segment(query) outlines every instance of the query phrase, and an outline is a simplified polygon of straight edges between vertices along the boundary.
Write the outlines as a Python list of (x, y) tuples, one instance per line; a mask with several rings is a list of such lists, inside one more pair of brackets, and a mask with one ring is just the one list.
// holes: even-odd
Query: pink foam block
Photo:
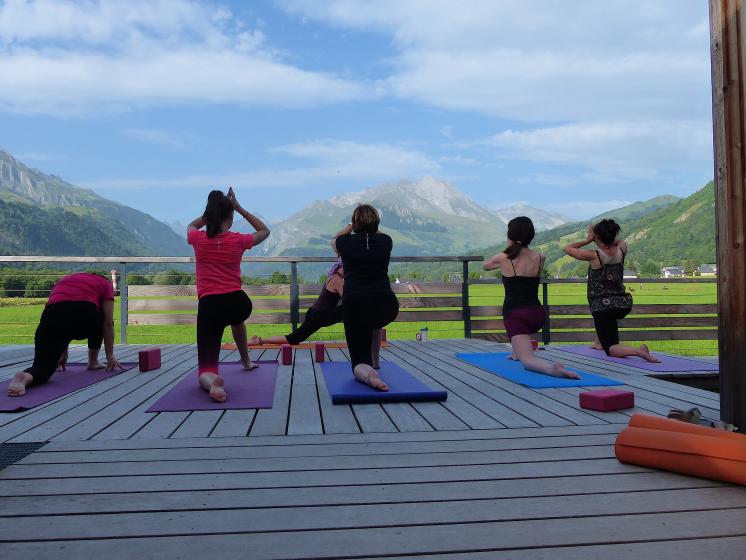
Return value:
[(634, 407), (634, 393), (629, 391), (608, 389), (604, 390), (587, 391), (579, 394), (580, 406), (584, 408), (604, 412), (630, 408)]
[(288, 344), (283, 344), (281, 348), (282, 362), (283, 365), (292, 365), (292, 346)]
[(158, 347), (146, 350), (139, 351), (139, 369), (141, 372), (145, 372), (157, 369), (161, 367), (161, 351)]
[(324, 362), (325, 358), (325, 345), (322, 343), (315, 343), (315, 361), (318, 363)]

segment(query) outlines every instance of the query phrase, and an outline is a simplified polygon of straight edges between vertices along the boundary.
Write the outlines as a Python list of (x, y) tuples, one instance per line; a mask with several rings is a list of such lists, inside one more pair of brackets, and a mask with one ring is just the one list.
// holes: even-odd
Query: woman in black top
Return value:
[(531, 335), (537, 333), (545, 323), (546, 316), (542, 305), (538, 297), (538, 290), (544, 262), (544, 255), (528, 248), (535, 235), (535, 231), (532, 221), (527, 217), (522, 216), (512, 219), (508, 224), (508, 247), (484, 263), (483, 268), (488, 271), (500, 269), (505, 291), (505, 296), (502, 310), (505, 327), (513, 349), (511, 359), (518, 359), (527, 370), (558, 377), (577, 379), (579, 375), (567, 369), (560, 363), (551, 363), (536, 356), (531, 343)]
[(344, 270), (341, 263), (337, 263), (332, 268), (318, 298), (308, 310), (302, 324), (287, 336), (271, 336), (266, 338), (254, 336), (248, 342), (253, 345), (274, 344), (286, 344), (296, 345), (306, 340), (321, 328), (342, 322), (342, 311), (341, 300), (343, 292)]
[(359, 205), (353, 213), (351, 223), (337, 234), (331, 244), (342, 259), (345, 272), (343, 302), (345, 334), (355, 379), (381, 391), (387, 391), (388, 387), (380, 378), (377, 370), (381, 339), (380, 330), (395, 319), (399, 310), (399, 303), (390, 286), (388, 275), (388, 266), (393, 243), (388, 235), (378, 232), (380, 218), (375, 208), (369, 205)]
[[(621, 227), (613, 220), (605, 219), (597, 224), (589, 226), (586, 240), (569, 244), (563, 248), (566, 254), (580, 260), (589, 262), (588, 277), (588, 298), (597, 336), (603, 349), (608, 356), (619, 357), (637, 356), (651, 362), (661, 361), (649, 353), (648, 347), (644, 344), (636, 348), (620, 344), (619, 338), (618, 321), (630, 313), (632, 306), (632, 297), (625, 289), (623, 282), (624, 262), (628, 248), (625, 241), (616, 239)], [(595, 251), (580, 249), (594, 241), (598, 247)]]

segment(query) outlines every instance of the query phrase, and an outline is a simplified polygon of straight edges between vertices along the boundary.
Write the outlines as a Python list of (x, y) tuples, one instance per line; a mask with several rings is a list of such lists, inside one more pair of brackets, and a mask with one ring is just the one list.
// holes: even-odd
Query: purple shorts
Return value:
[(504, 324), (509, 338), (518, 335), (530, 335), (538, 332), (543, 326), (545, 322), (546, 316), (543, 308), (539, 307), (512, 309), (507, 316), (504, 316)]

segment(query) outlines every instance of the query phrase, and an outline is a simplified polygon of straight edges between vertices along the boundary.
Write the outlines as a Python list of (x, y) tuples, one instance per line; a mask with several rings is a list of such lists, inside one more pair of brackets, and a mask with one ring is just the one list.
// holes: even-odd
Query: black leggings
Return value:
[(373, 331), (384, 327), (396, 319), (399, 311), (399, 301), (391, 290), (370, 292), (354, 293), (349, 295), (345, 294), (343, 298), (345, 336), (348, 346), (353, 369), (360, 364), (367, 364), (372, 366), (372, 353)]
[(57, 369), (60, 358), (72, 340), (88, 339), (88, 349), (100, 349), (103, 341), (103, 316), (94, 303), (85, 301), (70, 301), (50, 304), (45, 307), (41, 316), (40, 323), (35, 332), (35, 352), (33, 365), (25, 370), (33, 376), (33, 380), (30, 386), (46, 383)]
[(343, 321), (342, 305), (339, 305), (330, 309), (317, 310), (311, 307), (307, 312), (305, 318), (302, 324), (290, 334), (286, 336), (287, 342), (292, 345), (296, 345), (306, 340), (313, 334), (323, 327), (331, 326)]
[(593, 312), (592, 314), (597, 336), (606, 354), (609, 355), (610, 347), (619, 344), (619, 337), (618, 320), (622, 319), (630, 313), (631, 308), (625, 308), (623, 309), (613, 309), (602, 311)]
[(207, 372), (218, 373), (219, 357), (222, 337), (225, 327), (239, 325), (245, 322), (252, 313), (252, 302), (246, 293), (241, 290), (223, 294), (208, 295), (199, 299), (197, 321), (197, 338), (199, 373)]

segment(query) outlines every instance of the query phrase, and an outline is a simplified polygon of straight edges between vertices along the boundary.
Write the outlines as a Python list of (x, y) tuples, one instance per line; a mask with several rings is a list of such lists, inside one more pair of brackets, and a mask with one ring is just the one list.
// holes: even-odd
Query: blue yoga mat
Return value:
[(455, 356), (461, 360), (504, 378), (531, 388), (546, 388), (601, 386), (624, 385), (622, 382), (579, 370), (575, 368), (566, 368), (580, 375), (580, 380), (554, 377), (526, 370), (520, 362), (507, 359), (508, 353), (460, 353)]
[(429, 388), (409, 373), (394, 363), (387, 361), (381, 362), (380, 377), (390, 388), (387, 392), (378, 391), (354, 379), (350, 362), (323, 362), (321, 366), (327, 387), (333, 404), (411, 402), (442, 401), (447, 399), (447, 392)]

